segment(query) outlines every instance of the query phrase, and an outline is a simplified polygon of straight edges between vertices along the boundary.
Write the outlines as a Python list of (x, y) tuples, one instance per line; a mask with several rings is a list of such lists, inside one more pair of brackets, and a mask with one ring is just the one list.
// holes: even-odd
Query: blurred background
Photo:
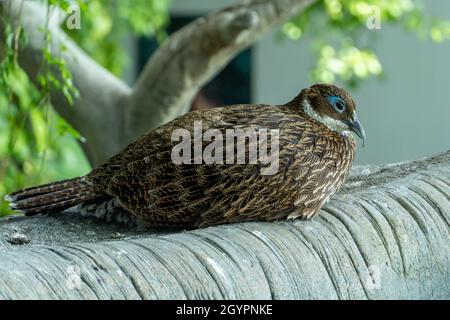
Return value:
[[(303, 13), (268, 33), (254, 45), (240, 54), (206, 85), (202, 89), (192, 103), (192, 109), (221, 106), (239, 103), (283, 104), (294, 97), (303, 88), (315, 82), (337, 83), (349, 89), (357, 103), (359, 118), (364, 125), (367, 136), (366, 146), (358, 150), (356, 164), (379, 164), (404, 161), (450, 149), (450, 103), (448, 98), (450, 66), (450, 1), (376, 0), (319, 0)], [(0, 56), (0, 196), (24, 186), (85, 174), (91, 168), (79, 145), (84, 139), (69, 123), (53, 112), (46, 88), (51, 77), (42, 78), (41, 87), (31, 83), (14, 59), (14, 30), (3, 27), (5, 36)], [(145, 64), (162, 42), (174, 32), (201, 16), (239, 2), (235, 0), (156, 0), (112, 1), (108, 4), (95, 0), (87, 2), (60, 0), (55, 3), (63, 8), (75, 2), (81, 5), (81, 30), (65, 30), (81, 47), (97, 61), (132, 86)], [(70, 81), (70, 70), (65, 80), (58, 84), (70, 100), (77, 95)], [(368, 28), (366, 22), (373, 14), (381, 19), (379, 28)], [(10, 213), (3, 201), (0, 207), (0, 215)], [(373, 11), (374, 4), (380, 12)]]
[[(381, 29), (365, 29), (359, 37), (367, 37), (366, 46), (375, 52), (384, 72), (378, 77), (363, 77), (359, 80), (360, 85), (350, 89), (357, 103), (359, 117), (364, 124), (367, 135), (367, 143), (365, 147), (358, 150), (356, 163), (365, 164), (378, 164), (402, 161), (436, 153), (450, 148), (450, 100), (448, 96), (450, 89), (450, 41), (439, 42), (417, 37), (400, 26), (381, 22)], [(308, 33), (297, 41), (288, 41), (279, 37), (278, 30), (266, 36), (235, 62), (237, 69), (232, 77), (239, 80), (239, 88), (234, 87), (234, 81), (223, 81), (220, 85), (222, 94), (241, 100), (220, 100), (227, 103), (240, 103), (248, 96), (251, 103), (281, 104), (288, 101), (298, 93), (300, 89), (308, 86), (315, 81), (327, 81), (326, 77), (311, 78), (311, 70), (316, 69), (317, 57), (311, 49), (315, 40), (314, 34)], [(210, 11), (219, 9), (235, 2), (231, 0), (213, 1), (191, 0), (173, 1), (172, 18), (201, 16)], [(424, 2), (426, 14), (450, 20), (450, 1), (429, 1)], [(331, 80), (346, 85), (336, 77)], [(248, 85), (243, 79), (248, 75)]]

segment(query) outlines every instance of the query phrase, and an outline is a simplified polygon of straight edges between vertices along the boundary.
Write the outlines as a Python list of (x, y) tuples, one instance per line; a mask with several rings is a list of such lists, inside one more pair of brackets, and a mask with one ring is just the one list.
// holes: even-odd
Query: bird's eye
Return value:
[(341, 112), (343, 112), (345, 110), (345, 106), (344, 102), (343, 102), (339, 100), (337, 102), (336, 100), (335, 107), (336, 111)]
[(327, 98), (330, 104), (336, 112), (340, 113), (344, 112), (346, 108), (346, 104), (344, 100), (339, 97), (335, 96), (329, 96)]

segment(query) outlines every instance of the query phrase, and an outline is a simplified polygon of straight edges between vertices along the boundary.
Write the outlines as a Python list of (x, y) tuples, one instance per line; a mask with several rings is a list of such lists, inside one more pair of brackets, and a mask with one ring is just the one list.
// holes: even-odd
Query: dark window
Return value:
[[(193, 102), (193, 109), (205, 107), (211, 107), (235, 104), (247, 103), (251, 103), (251, 49), (248, 49), (237, 56), (215, 77), (201, 89), (199, 93)], [(138, 64), (139, 70), (142, 70), (146, 62), (153, 52), (157, 49), (158, 45), (156, 41), (152, 39), (140, 38), (138, 44)], [(176, 31), (197, 18), (198, 17), (172, 16), (171, 23), (167, 31), (170, 34)]]

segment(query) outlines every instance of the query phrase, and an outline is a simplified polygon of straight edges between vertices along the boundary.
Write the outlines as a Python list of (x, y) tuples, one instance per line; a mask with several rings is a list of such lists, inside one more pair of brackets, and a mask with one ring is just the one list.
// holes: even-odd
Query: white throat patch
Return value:
[(328, 127), (330, 129), (344, 135), (348, 135), (350, 133), (348, 129), (347, 125), (346, 125), (340, 121), (332, 118), (328, 116), (321, 116), (313, 110), (310, 103), (308, 99), (304, 99), (303, 102), (303, 108), (306, 114), (312, 118)]

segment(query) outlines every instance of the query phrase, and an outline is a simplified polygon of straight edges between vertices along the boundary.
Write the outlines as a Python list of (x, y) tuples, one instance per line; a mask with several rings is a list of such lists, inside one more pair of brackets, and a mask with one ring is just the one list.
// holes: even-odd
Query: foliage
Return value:
[(391, 25), (402, 26), (405, 30), (416, 33), (420, 39), (430, 39), (435, 42), (439, 43), (450, 38), (450, 21), (426, 15), (424, 5), (421, 1), (405, 0), (325, 0), (315, 3), (295, 18), (283, 25), (282, 33), (292, 40), (302, 39), (305, 35), (312, 35), (312, 49), (316, 59), (316, 65), (311, 69), (311, 80), (330, 83), (341, 80), (347, 86), (355, 86), (361, 83), (363, 79), (373, 76), (381, 76), (383, 71), (382, 65), (373, 49), (377, 34), (374, 23), (378, 19), (381, 28)]
[[(11, 22), (2, 18), (0, 25), (4, 26), (5, 43), (1, 44), (0, 71), (0, 216), (10, 212), (3, 197), (7, 193), (23, 187), (83, 174), (90, 168), (76, 140), (82, 143), (83, 137), (51, 109), (50, 90), (61, 90), (71, 105), (78, 97), (78, 93), (72, 82), (71, 74), (64, 61), (52, 55), (50, 50), (51, 34), (46, 28), (40, 30), (44, 35), (47, 44), (42, 50), (43, 62), (36, 79), (36, 85), (30, 80), (18, 62), (21, 48), (27, 45), (27, 37), (22, 28), (13, 26)], [(131, 29), (136, 34), (147, 36), (156, 35), (161, 41), (164, 37), (163, 27), (168, 23), (168, 11), (169, 0), (154, 0), (106, 1), (92, 0), (85, 2), (80, 0), (76, 2), (82, 10), (82, 28), (67, 31), (89, 54), (115, 74), (120, 75), (126, 65), (126, 55), (121, 46), (125, 33)], [(66, 11), (75, 2), (67, 0), (48, 0), (47, 4), (57, 6)]]
[[(41, 67), (37, 78), (39, 88), (33, 84), (18, 63), (19, 48), (26, 45), (27, 39), (21, 27), (13, 28), (9, 21), (3, 21), (5, 35), (4, 56), (0, 63), (0, 125), (2, 129), (0, 135), (0, 197), (15, 189), (28, 185), (45, 181), (49, 178), (61, 178), (66, 174), (74, 171), (74, 158), (79, 156), (80, 152), (73, 140), (64, 135), (68, 132), (72, 133), (75, 138), (80, 138), (66, 121), (52, 112), (50, 108), (51, 103), (49, 94), (50, 90), (61, 90), (70, 102), (77, 96), (77, 91), (72, 84), (70, 72), (66, 68), (65, 62), (52, 56), (47, 45), (43, 48), (42, 53), (45, 62)], [(6, 204), (3, 200), (0, 205), (0, 214), (8, 212)], [(51, 35), (43, 29), (49, 43)], [(59, 76), (55, 75), (50, 69), (58, 69)]]
[(98, 0), (89, 0), (89, 2), (77, 1), (81, 8), (82, 20), (82, 28), (70, 30), (65, 27), (66, 31), (84, 50), (98, 62), (116, 75), (121, 75), (125, 67), (129, 62), (129, 58), (124, 49), (124, 42), (126, 38), (126, 34), (131, 31), (137, 35), (149, 37), (156, 36), (158, 40), (162, 41), (165, 37), (164, 29), (167, 25), (169, 21), (169, 17), (168, 12), (170, 4), (170, 0), (112, 0), (108, 1)]

